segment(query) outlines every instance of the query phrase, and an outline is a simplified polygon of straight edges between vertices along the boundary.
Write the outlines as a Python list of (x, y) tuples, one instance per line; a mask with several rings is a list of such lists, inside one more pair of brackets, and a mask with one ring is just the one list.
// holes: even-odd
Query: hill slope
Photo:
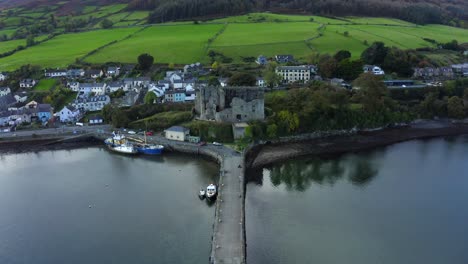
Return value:
[(181, 19), (187, 19), (233, 15), (256, 11), (272, 11), (280, 13), (307, 13), (331, 16), (372, 16), (397, 18), (420, 24), (439, 23), (461, 26), (465, 26), (468, 19), (468, 6), (465, 0), (350, 0), (346, 1), (338, 0), (174, 0), (54, 0), (0, 0), (0, 9), (23, 7), (30, 9), (41, 7), (55, 8), (58, 15), (78, 14), (87, 5), (95, 6), (122, 3), (128, 4), (128, 10), (139, 10), (154, 11), (150, 17), (151, 22), (163, 22)]

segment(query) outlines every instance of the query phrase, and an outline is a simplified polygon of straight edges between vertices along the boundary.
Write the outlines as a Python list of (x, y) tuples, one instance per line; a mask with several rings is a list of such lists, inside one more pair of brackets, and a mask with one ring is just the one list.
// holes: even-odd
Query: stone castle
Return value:
[(218, 122), (231, 122), (229, 123), (246, 122), (264, 119), (264, 91), (262, 88), (254, 87), (202, 87), (197, 93), (195, 105), (195, 109), (201, 120), (214, 120)]

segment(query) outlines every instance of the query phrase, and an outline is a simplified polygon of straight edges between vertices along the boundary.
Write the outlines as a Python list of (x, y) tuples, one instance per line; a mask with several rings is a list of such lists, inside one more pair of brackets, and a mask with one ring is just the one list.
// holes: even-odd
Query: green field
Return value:
[(365, 17), (346, 17), (345, 19), (353, 23), (360, 24), (388, 25), (407, 26), (414, 26), (416, 25), (402, 20), (390, 18), (385, 18)]
[(149, 16), (149, 12), (147, 11), (134, 11), (136, 12), (132, 12), (129, 16), (124, 19), (127, 21), (140, 20), (145, 19)]
[[(285, 15), (266, 13), (254, 13), (203, 22), (197, 25), (190, 22), (173, 22), (156, 26), (151, 26), (125, 40), (123, 38), (141, 29), (137, 24), (144, 24), (148, 15), (146, 11), (120, 12), (126, 5), (114, 5), (103, 7), (87, 7), (88, 14), (82, 16), (106, 17), (114, 22), (114, 27), (133, 27), (105, 30), (100, 30), (61, 35), (43, 43), (0, 59), (0, 70), (10, 70), (29, 63), (49, 67), (62, 67), (74, 62), (76, 58), (81, 58), (89, 52), (113, 41), (119, 41), (86, 58), (86, 62), (95, 63), (116, 62), (135, 63), (138, 55), (148, 53), (154, 56), (156, 63), (174, 63), (179, 64), (197, 62), (209, 62), (207, 51), (213, 50), (221, 53), (237, 62), (242, 62), (244, 57), (256, 57), (261, 54), (269, 57), (279, 54), (292, 54), (298, 59), (303, 59), (313, 53), (334, 53), (339, 50), (349, 50), (354, 58), (358, 58), (366, 47), (376, 41), (382, 41), (388, 46), (393, 46), (405, 49), (411, 49), (423, 47), (435, 47), (435, 44), (425, 41), (424, 38), (431, 39), (443, 43), (456, 39), (460, 43), (468, 42), (468, 30), (440, 25), (417, 26), (401, 20), (386, 18), (369, 18), (349, 17), (337, 19), (313, 16)], [(0, 42), (0, 53), (16, 48), (20, 44), (24, 45), (25, 40)], [(213, 42), (209, 42), (222, 28), (226, 28)], [(0, 34), (12, 34), (12, 29), (0, 31)], [(99, 18), (94, 26), (100, 27)], [(11, 22), (19, 17), (10, 17)], [(36, 37), (37, 41), (47, 36)], [(442, 61), (443, 57), (437, 58)]]
[(23, 38), (22, 40), (16, 40), (6, 41), (0, 42), (0, 54), (16, 49), (18, 46), (23, 45), (21, 46), (26, 46), (26, 42)]
[(7, 57), (0, 59), (0, 70), (12, 70), (26, 64), (37, 64), (46, 67), (62, 67), (75, 62), (75, 59), (84, 56), (89, 52), (112, 41), (121, 39), (138, 30), (140, 28), (121, 28), (123, 29), (102, 30), (98, 30), (74, 34), (66, 34), (58, 36), (53, 39), (19, 52)]
[(87, 58), (86, 61), (93, 63), (108, 61), (115, 61), (131, 63), (135, 63), (138, 56), (143, 53), (148, 53), (155, 57), (155, 63), (183, 63), (207, 60), (205, 47), (209, 38), (222, 28), (222, 25), (192, 25), (188, 26), (182, 25), (175, 26), (152, 26), (136, 34), (131, 38), (112, 45)]
[(56, 79), (41, 79), (38, 84), (35, 86), (33, 90), (36, 91), (44, 92), (49, 91), (56, 85), (57, 81)]

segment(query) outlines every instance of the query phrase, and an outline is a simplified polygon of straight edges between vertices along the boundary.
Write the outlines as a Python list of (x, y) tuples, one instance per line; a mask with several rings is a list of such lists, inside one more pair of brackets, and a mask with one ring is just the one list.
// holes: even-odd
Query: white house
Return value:
[(164, 129), (165, 135), (165, 136), (167, 139), (179, 141), (185, 141), (188, 137), (190, 133), (190, 130), (187, 128), (179, 126), (173, 126), (169, 128), (165, 130)]
[(220, 78), (222, 77), (218, 78), (218, 80), (220, 84), (221, 87), (226, 87), (228, 84), (228, 80), (230, 79), (226, 78)]
[(127, 91), (128, 89), (126, 85), (122, 82), (113, 82), (106, 85), (106, 91), (109, 93), (115, 92), (119, 90)]
[(5, 81), (8, 77), (9, 76), (5, 73), (0, 72), (0, 81)]
[(20, 87), (23, 88), (30, 88), (34, 87), (37, 83), (36, 80), (32, 79), (24, 79), (20, 81)]
[(80, 78), (85, 76), (85, 71), (82, 69), (71, 69), (67, 71), (67, 78)]
[(60, 117), (60, 122), (64, 123), (69, 122), (73, 122), (77, 121), (80, 115), (80, 110), (72, 106), (66, 106), (58, 113), (59, 119)]
[(14, 94), (14, 96), (15, 100), (20, 103), (25, 103), (28, 98), (28, 93), (24, 91), (19, 91)]
[(159, 80), (158, 83), (158, 85), (162, 85), (166, 88), (164, 89), (169, 89), (170, 87), (170, 81), (166, 80)]
[(97, 115), (89, 117), (89, 124), (92, 125), (103, 124), (104, 122), (104, 121), (103, 117), (99, 115)]
[(66, 77), (67, 75), (67, 70), (46, 70), (44, 75), (46, 76), (44, 77), (49, 77), (53, 78), (56, 77)]
[(79, 91), (82, 92), (87, 93), (92, 92), (96, 94), (97, 95), (104, 95), (106, 90), (106, 84), (104, 83), (83, 83), (79, 84)]
[(0, 87), (0, 96), (5, 96), (11, 93), (11, 89), (8, 87)]
[(97, 96), (87, 97), (77, 98), (77, 99), (73, 101), (72, 106), (76, 108), (80, 109), (80, 111), (100, 111), (106, 105), (110, 103), (110, 97), (106, 95), (100, 95), (102, 96)]
[(80, 87), (80, 83), (78, 82), (69, 82), (67, 83), (67, 87), (69, 87), (72, 91), (77, 92), (81, 89), (79, 89)]
[(375, 75), (384, 75), (385, 73), (380, 67), (373, 65), (364, 65), (363, 68), (363, 72), (365, 73), (369, 72)]
[(196, 93), (195, 90), (188, 90), (187, 92), (186, 90), (185, 97), (185, 101), (188, 102), (194, 102), (196, 97)]
[(96, 79), (102, 77), (104, 74), (105, 73), (101, 70), (92, 69), (87, 72), (89, 77), (94, 78), (92, 79)]
[(119, 75), (120, 73), (120, 67), (108, 67), (106, 72), (106, 76), (110, 77), (114, 77)]
[(265, 82), (263, 78), (261, 77), (257, 77), (256, 80), (256, 86), (261, 87), (265, 87)]

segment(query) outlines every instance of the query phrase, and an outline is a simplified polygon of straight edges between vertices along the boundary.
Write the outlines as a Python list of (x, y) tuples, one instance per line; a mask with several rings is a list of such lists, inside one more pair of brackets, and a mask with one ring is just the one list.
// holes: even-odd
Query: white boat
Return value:
[(202, 198), (204, 198), (206, 194), (205, 190), (204, 189), (200, 189), (199, 193), (199, 197)]
[(122, 135), (113, 133), (113, 137), (105, 140), (105, 144), (107, 145), (110, 150), (121, 153), (126, 154), (137, 154), (138, 152), (137, 148), (135, 148), (132, 144), (128, 143), (127, 139)]
[(209, 184), (211, 185), (207, 186), (206, 191), (206, 197), (209, 199), (214, 199), (216, 197), (217, 193), (217, 189), (215, 185), (213, 184)]

